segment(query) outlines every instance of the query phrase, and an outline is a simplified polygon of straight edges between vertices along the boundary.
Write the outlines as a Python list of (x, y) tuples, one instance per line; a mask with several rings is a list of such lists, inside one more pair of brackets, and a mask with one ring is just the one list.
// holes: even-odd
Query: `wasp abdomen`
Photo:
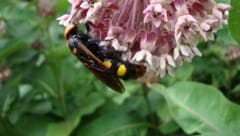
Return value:
[(144, 65), (134, 64), (124, 61), (118, 61), (112, 60), (106, 59), (108, 60), (104, 60), (104, 62), (103, 62), (105, 66), (106, 67), (112, 71), (114, 75), (120, 78), (125, 80), (130, 79), (135, 79), (139, 77), (143, 76), (144, 72), (145, 74), (146, 68)]

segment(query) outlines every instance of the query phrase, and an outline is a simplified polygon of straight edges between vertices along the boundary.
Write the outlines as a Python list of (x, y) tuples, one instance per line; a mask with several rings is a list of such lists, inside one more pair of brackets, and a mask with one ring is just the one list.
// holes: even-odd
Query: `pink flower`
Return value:
[(220, 20), (219, 20), (215, 18), (211, 18), (204, 20), (200, 25), (201, 31), (200, 29), (200, 33), (201, 35), (205, 41), (210, 40), (214, 40), (214, 33), (217, 32), (218, 28), (219, 29), (221, 25)]
[(57, 18), (58, 21), (59, 19), (59, 24), (66, 26), (69, 24), (70, 20), (68, 19), (70, 19), (70, 15), (66, 14), (65, 15), (61, 15), (63, 16)]
[(154, 27), (158, 27), (160, 26), (162, 21), (166, 22), (168, 21), (167, 14), (167, 10), (163, 8), (161, 4), (159, 3), (152, 3), (154, 4), (150, 4), (143, 12), (145, 14), (144, 21), (142, 22), (146, 23), (151, 22), (156, 26)]
[(177, 42), (178, 43), (182, 41), (188, 41), (186, 40), (193, 36), (196, 35), (197, 32), (199, 28), (198, 27), (197, 21), (193, 16), (189, 15), (182, 15), (184, 16), (179, 16), (175, 25), (175, 38)]
[(214, 8), (213, 7), (213, 11), (212, 11), (214, 16), (217, 16), (215, 17), (221, 20), (226, 20), (228, 17), (227, 13), (230, 9), (230, 6), (229, 5), (220, 3), (221, 4), (216, 4)]
[(196, 48), (196, 38), (199, 31), (199, 27), (197, 23), (197, 21), (193, 16), (189, 15), (182, 15), (184, 16), (179, 16), (175, 27), (175, 34), (176, 46), (174, 49), (173, 55), (175, 60), (179, 59), (179, 57), (183, 56), (188, 57), (192, 57), (196, 55), (198, 56), (202, 56), (201, 55), (200, 51)]
[(227, 13), (230, 9), (230, 5), (215, 2), (214, 0), (70, 0), (69, 2), (72, 4), (71, 13), (58, 18), (61, 24), (67, 25), (71, 22), (85, 23), (86, 21), (90, 21), (93, 23), (92, 28), (89, 34), (94, 38), (101, 40), (100, 46), (112, 46), (117, 51), (122, 52), (122, 59), (129, 62), (141, 64), (147, 66), (147, 72), (141, 80), (143, 82), (150, 82), (163, 77), (167, 74), (172, 75), (174, 74), (174, 68), (181, 65), (185, 62), (190, 62), (194, 56), (201, 56), (201, 53), (197, 47), (197, 40), (201, 37), (205, 40), (213, 40), (214, 38), (213, 34), (219, 30), (228, 17)]

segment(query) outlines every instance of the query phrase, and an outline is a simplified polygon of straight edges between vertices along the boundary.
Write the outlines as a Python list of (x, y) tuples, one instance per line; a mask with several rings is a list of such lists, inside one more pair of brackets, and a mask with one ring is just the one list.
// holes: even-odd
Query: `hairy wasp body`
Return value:
[(120, 81), (119, 78), (126, 80), (127, 79), (135, 79), (141, 76), (145, 73), (146, 69), (145, 65), (133, 64), (127, 61), (123, 61), (121, 58), (121, 52), (117, 52), (112, 48), (108, 48), (106, 49), (98, 45), (100, 41), (92, 39), (88, 34), (86, 34), (79, 30), (75, 24), (72, 24), (67, 27), (66, 28), (64, 35), (68, 42), (68, 45), (71, 51), (84, 65), (86, 67), (93, 73), (104, 83), (114, 90), (118, 92), (124, 92), (124, 87)]

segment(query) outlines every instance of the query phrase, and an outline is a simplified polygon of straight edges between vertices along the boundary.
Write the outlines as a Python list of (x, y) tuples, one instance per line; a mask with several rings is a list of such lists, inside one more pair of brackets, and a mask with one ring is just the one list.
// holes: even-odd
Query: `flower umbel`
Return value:
[(194, 56), (201, 56), (201, 52), (197, 49), (197, 39), (201, 38), (206, 41), (215, 39), (213, 34), (226, 22), (228, 16), (227, 12), (231, 9), (229, 5), (221, 3), (217, 3), (213, 0), (68, 0), (72, 5), (70, 14), (64, 15), (58, 18), (60, 24), (67, 25), (71, 22), (78, 23), (84, 23), (88, 21), (92, 22), (91, 31), (88, 33), (93, 37), (102, 41), (99, 45), (108, 47), (111, 46), (117, 51), (122, 52), (122, 59), (134, 63), (142, 64), (147, 67), (147, 71), (144, 77), (141, 81), (146, 82), (150, 82), (154, 81), (158, 78), (163, 77), (167, 74), (173, 75), (174, 68), (181, 65), (185, 62), (190, 62)]

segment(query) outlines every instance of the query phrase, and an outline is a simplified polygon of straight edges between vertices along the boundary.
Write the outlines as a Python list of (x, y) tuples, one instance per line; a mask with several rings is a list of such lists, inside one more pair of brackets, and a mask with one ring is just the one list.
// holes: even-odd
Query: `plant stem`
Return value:
[(51, 66), (55, 79), (56, 84), (57, 86), (57, 90), (59, 90), (58, 92), (59, 104), (61, 108), (63, 116), (65, 117), (67, 113), (66, 109), (65, 96), (63, 82), (62, 74), (60, 68), (59, 70), (55, 63), (54, 62)]
[(143, 95), (147, 108), (147, 109), (149, 113), (149, 118), (148, 122), (150, 123), (152, 127), (148, 129), (148, 134), (146, 135), (152, 135), (163, 136), (165, 135), (161, 133), (158, 127), (157, 117), (155, 115), (152, 109), (149, 98), (148, 99), (149, 89), (146, 84), (143, 84), (142, 89), (143, 87)]
[(149, 118), (148, 122), (150, 123), (152, 127), (150, 128), (149, 128), (147, 136), (148, 135), (153, 135), (160, 136), (164, 136), (164, 135), (160, 130), (158, 124), (158, 118), (154, 113), (151, 106), (150, 101), (148, 97), (149, 91), (149, 89), (146, 84), (144, 84), (142, 85), (143, 91), (143, 95), (147, 108), (147, 109), (149, 113)]
[(152, 109), (150, 102), (148, 98), (148, 92), (149, 92), (148, 88), (146, 84), (143, 84), (142, 89), (143, 87), (143, 95), (147, 108), (148, 111), (150, 115), (150, 123), (154, 126), (156, 126), (157, 125), (155, 121)]

